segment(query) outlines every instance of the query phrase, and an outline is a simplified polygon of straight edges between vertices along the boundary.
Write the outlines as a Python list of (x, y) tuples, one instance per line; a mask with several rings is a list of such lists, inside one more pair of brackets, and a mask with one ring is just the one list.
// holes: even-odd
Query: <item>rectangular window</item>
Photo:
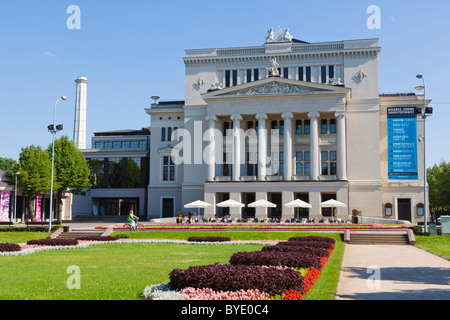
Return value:
[(303, 81), (304, 79), (304, 69), (303, 67), (299, 67), (298, 70), (298, 80)]
[(146, 149), (146, 141), (142, 140), (140, 141), (139, 142), (139, 149)]
[(233, 86), (236, 86), (237, 84), (237, 70), (233, 70), (232, 73), (232, 80)]
[(322, 119), (321, 122), (321, 134), (327, 134), (327, 119)]
[(167, 130), (167, 141), (172, 141), (172, 127), (168, 127)]
[(336, 162), (330, 162), (330, 175), (336, 175)]
[(310, 164), (309, 162), (305, 162), (304, 165), (304, 175), (309, 175), (311, 174), (310, 169)]
[(326, 68), (327, 70), (326, 66), (321, 66), (321, 83), (326, 83), (326, 75), (327, 71)]
[(119, 141), (114, 141), (113, 144), (113, 149), (120, 149), (121, 146), (121, 142)]
[(271, 123), (271, 133), (274, 135), (278, 134), (278, 122), (276, 120), (272, 120)]
[(122, 141), (122, 149), (129, 149), (130, 147), (130, 142), (128, 141)]
[(251, 69), (247, 69), (246, 73), (247, 79), (246, 78), (247, 82), (247, 83), (252, 81), (252, 71)]
[(230, 70), (226, 70), (225, 73), (225, 85), (226, 87), (230, 87), (231, 81), (231, 79)]
[(280, 120), (280, 135), (284, 135), (284, 120)]
[(310, 159), (310, 153), (309, 151), (305, 151), (304, 154), (304, 161), (308, 161), (309, 163)]
[(223, 153), (223, 170), (222, 175), (225, 176), (230, 176), (231, 174), (231, 170), (228, 157), (227, 155), (228, 155), (227, 153)]
[(126, 184), (128, 188), (137, 188), (140, 186), (141, 178), (141, 158), (139, 157), (130, 157), (132, 158), (127, 158), (126, 179)]
[(322, 162), (322, 175), (328, 175), (328, 162)]
[(175, 179), (175, 166), (172, 160), (171, 156), (163, 156), (163, 181), (174, 181)]
[(297, 162), (296, 165), (296, 175), (299, 176), (303, 175), (303, 163), (301, 162)]
[(138, 149), (138, 141), (131, 141), (130, 144), (131, 144), (131, 148), (134, 149)]
[(103, 147), (103, 142), (95, 142), (95, 149), (102, 149)]
[(336, 161), (336, 151), (330, 151), (330, 161)]
[(334, 119), (330, 119), (330, 134), (335, 134), (336, 132), (336, 120)]
[(296, 152), (296, 161), (302, 161), (303, 159), (302, 154), (303, 156), (302, 152)]
[(232, 134), (232, 122), (226, 121), (224, 122), (223, 123), (223, 135), (226, 136), (231, 136)]
[(309, 66), (307, 67), (306, 68), (306, 80), (307, 82), (311, 82), (311, 67)]
[(288, 77), (289, 79), (289, 74), (288, 70), (289, 72), (288, 68), (283, 68), (283, 77), (287, 79)]
[(296, 120), (296, 134), (302, 134), (302, 120)]
[(328, 153), (327, 151), (323, 151), (322, 153), (321, 151), (321, 160), (324, 161), (328, 161)]
[(259, 79), (259, 69), (254, 69), (253, 72), (254, 77), (254, 81), (260, 80)]
[(111, 149), (112, 147), (112, 142), (110, 141), (105, 141), (104, 144), (104, 148), (107, 149)]
[(167, 128), (163, 127), (161, 129), (161, 141), (166, 141), (166, 129)]
[(330, 65), (329, 68), (329, 78), (334, 78), (334, 65)]
[(310, 134), (310, 120), (305, 120), (304, 123), (304, 133), (306, 134)]
[(322, 151), (321, 154), (321, 161), (322, 175), (336, 175), (336, 151)]

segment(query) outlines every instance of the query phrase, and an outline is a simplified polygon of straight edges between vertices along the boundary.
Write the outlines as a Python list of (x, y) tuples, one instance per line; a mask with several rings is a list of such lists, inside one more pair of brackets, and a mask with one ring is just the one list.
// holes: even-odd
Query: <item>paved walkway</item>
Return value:
[(336, 299), (341, 300), (450, 300), (450, 261), (427, 252), (415, 246), (403, 245), (365, 245), (347, 244), (345, 249)]

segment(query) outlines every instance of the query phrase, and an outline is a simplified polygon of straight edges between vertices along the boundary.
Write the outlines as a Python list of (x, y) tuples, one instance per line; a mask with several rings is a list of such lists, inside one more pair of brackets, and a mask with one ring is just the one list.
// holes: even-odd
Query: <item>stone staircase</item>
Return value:
[(105, 230), (100, 230), (102, 231), (73, 231), (63, 232), (57, 235), (56, 235), (55, 239), (74, 239), (78, 237), (91, 236), (101, 236), (104, 231)]
[(368, 232), (364, 233), (360, 232), (349, 232), (346, 234), (344, 234), (344, 238), (345, 242), (350, 244), (369, 245), (410, 245), (415, 243), (414, 237), (409, 232), (403, 233), (382, 233)]

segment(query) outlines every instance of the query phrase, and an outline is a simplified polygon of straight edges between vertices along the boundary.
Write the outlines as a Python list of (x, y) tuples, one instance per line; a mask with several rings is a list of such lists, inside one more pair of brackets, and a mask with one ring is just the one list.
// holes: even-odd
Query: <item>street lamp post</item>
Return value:
[(16, 172), (15, 175), (15, 192), (14, 196), (15, 194), (14, 203), (14, 211), (13, 224), (16, 224), (16, 214), (17, 198), (17, 178), (19, 174), (20, 176), (20, 172)]
[(56, 100), (54, 107), (53, 122), (52, 124), (48, 126), (48, 130), (52, 133), (52, 154), (51, 175), (51, 183), (50, 198), (50, 202), (49, 223), (49, 227), (48, 231), (51, 232), (52, 221), (53, 217), (52, 218), (53, 204), (53, 187), (54, 165), (54, 150), (55, 136), (56, 132), (62, 130), (62, 125), (60, 124), (55, 127), (56, 106), (59, 100), (67, 100), (67, 96), (62, 96)]
[(419, 90), (423, 90), (423, 108), (422, 112), (423, 126), (423, 135), (422, 139), (423, 145), (423, 162), (424, 178), (423, 176), (424, 184), (424, 235), (428, 235), (427, 218), (428, 214), (427, 187), (427, 182), (426, 159), (426, 135), (425, 131), (426, 127), (426, 119), (428, 115), (432, 113), (432, 108), (426, 108), (425, 84), (424, 78), (422, 74), (419, 74), (415, 77), (418, 79), (422, 79), (423, 86), (417, 86), (416, 89)]

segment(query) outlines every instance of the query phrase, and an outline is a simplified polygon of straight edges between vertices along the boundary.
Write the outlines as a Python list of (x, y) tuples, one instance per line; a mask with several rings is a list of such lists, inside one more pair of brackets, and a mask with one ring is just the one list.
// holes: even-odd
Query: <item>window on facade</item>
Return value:
[(336, 120), (334, 119), (330, 119), (330, 134), (335, 134), (336, 132)]
[(307, 67), (306, 68), (306, 80), (304, 81), (311, 82), (311, 67), (309, 66)]
[(103, 188), (104, 174), (104, 158), (91, 158), (90, 157), (89, 162), (91, 169), (90, 179), (92, 187), (95, 188)]
[(113, 144), (113, 149), (120, 149), (121, 147), (121, 142), (119, 141), (114, 141)]
[(252, 69), (247, 69), (246, 71), (247, 83), (252, 81)]
[(254, 69), (253, 71), (254, 81), (260, 80), (259, 79), (259, 69)]
[(310, 152), (308, 151), (297, 151), (296, 154), (296, 175), (300, 176), (305, 175), (310, 175)]
[(322, 151), (321, 154), (321, 163), (322, 175), (336, 175), (336, 152), (334, 151)]
[(284, 120), (280, 120), (280, 135), (284, 135)]
[(327, 134), (328, 129), (327, 126), (327, 119), (322, 119), (321, 122), (321, 134)]
[(132, 158), (127, 158), (126, 179), (126, 184), (127, 188), (137, 188), (140, 186), (141, 172), (141, 158), (137, 157), (130, 157)]
[(276, 120), (272, 120), (271, 123), (271, 131), (272, 135), (274, 135), (278, 134), (278, 121)]
[(298, 70), (298, 80), (303, 81), (304, 81), (304, 69), (303, 67), (299, 67)]
[(172, 141), (172, 129), (173, 128), (169, 127), (167, 129), (167, 141)]
[(103, 142), (95, 142), (94, 147), (95, 145), (95, 149), (99, 149), (103, 148)]
[(225, 176), (230, 176), (231, 174), (231, 164), (230, 166), (231, 159), (231, 153), (228, 153), (224, 152), (223, 155), (222, 175)]
[(272, 154), (271, 165), (272, 163), (272, 175), (283, 175), (284, 173), (284, 152), (278, 152), (280, 153), (274, 152)]
[(112, 147), (112, 142), (110, 141), (105, 141), (104, 144), (104, 148), (107, 149), (111, 149)]
[(296, 134), (302, 134), (302, 120), (296, 120)]
[(283, 77), (287, 79), (288, 77), (289, 79), (289, 75), (288, 68), (283, 68)]
[(223, 123), (223, 135), (226, 136), (231, 136), (232, 134), (232, 122), (226, 121), (224, 122)]
[(230, 87), (231, 83), (231, 74), (230, 70), (226, 70), (225, 73), (225, 85), (226, 87)]
[(330, 65), (329, 67), (328, 74), (329, 72), (329, 76), (330, 80), (332, 78), (334, 78), (334, 65)]
[(304, 134), (310, 134), (310, 120), (304, 120)]
[(121, 187), (122, 177), (122, 158), (115, 157), (113, 158), (109, 158), (108, 169), (108, 174), (109, 180), (108, 187), (111, 188), (119, 188)]
[(130, 147), (130, 142), (128, 141), (122, 141), (121, 146), (122, 149), (129, 149)]
[(247, 152), (246, 155), (247, 156), (246, 163), (247, 171), (247, 175), (257, 175), (257, 153), (255, 152)]
[(174, 181), (175, 179), (175, 166), (172, 160), (171, 156), (163, 156), (163, 181)]
[(258, 128), (257, 123), (254, 122), (256, 121), (247, 121), (247, 134), (251, 135), (258, 134)]
[(233, 86), (236, 86), (238, 84), (237, 81), (237, 70), (233, 70), (232, 73)]
[(166, 129), (167, 128), (163, 127), (161, 129), (161, 141), (166, 141)]
[(146, 144), (148, 143), (144, 140), (140, 140), (139, 143), (139, 149), (146, 149)]
[(326, 83), (326, 79), (327, 67), (325, 66), (321, 66), (321, 83)]
[(137, 149), (138, 147), (138, 141), (131, 141), (130, 144), (132, 149)]

